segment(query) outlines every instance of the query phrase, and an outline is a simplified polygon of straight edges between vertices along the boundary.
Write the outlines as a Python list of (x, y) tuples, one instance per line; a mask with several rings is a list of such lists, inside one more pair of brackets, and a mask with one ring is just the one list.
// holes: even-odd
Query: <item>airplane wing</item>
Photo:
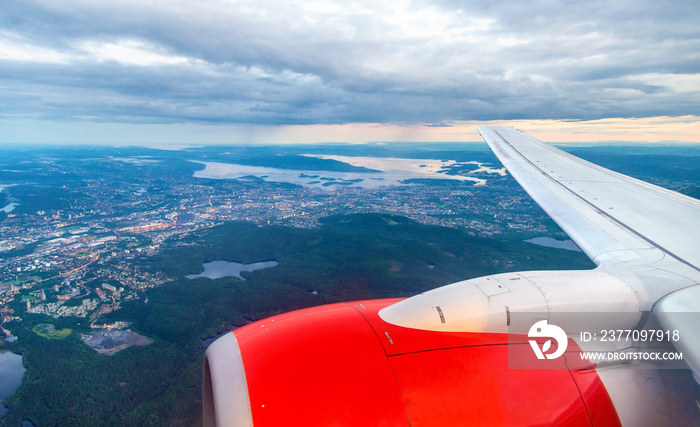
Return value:
[(700, 201), (609, 170), (576, 157), (544, 143), (511, 127), (479, 127), (480, 133), (503, 164), (524, 189), (598, 266), (613, 263), (651, 263), (668, 257), (699, 273), (700, 271)]
[(603, 168), (557, 149), (511, 127), (479, 127), (479, 132), (509, 172), (530, 195), (591, 259), (605, 271), (625, 281), (639, 295), (641, 310), (658, 312), (661, 325), (668, 330), (680, 331), (686, 338), (675, 346), (682, 351), (698, 382), (700, 382), (700, 332), (695, 314), (700, 312), (700, 206), (700, 201)]

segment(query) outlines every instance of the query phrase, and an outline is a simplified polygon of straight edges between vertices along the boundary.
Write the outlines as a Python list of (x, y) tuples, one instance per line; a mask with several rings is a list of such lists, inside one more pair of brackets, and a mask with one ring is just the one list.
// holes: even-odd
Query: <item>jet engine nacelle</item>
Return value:
[[(634, 291), (621, 280), (604, 272), (592, 270), (588, 271), (534, 271), (493, 275), (454, 283), (412, 297), (382, 309), (379, 314), (386, 322), (406, 327), (436, 331), (469, 332), (527, 333), (534, 322), (543, 319), (556, 324), (571, 334), (580, 332), (584, 325), (586, 330), (617, 329), (634, 329), (639, 323), (641, 316), (638, 299)], [(585, 315), (585, 322), (581, 323), (571, 312)], [(597, 313), (594, 317), (589, 313)]]
[[(560, 369), (508, 369), (508, 354), (532, 351), (525, 338), (519, 342), (506, 334), (478, 331), (442, 331), (410, 327), (387, 321), (392, 306), (408, 303), (411, 299), (362, 301), (315, 307), (284, 314), (247, 325), (215, 341), (207, 350), (204, 371), (204, 425), (268, 426), (291, 425), (319, 426), (416, 425), (562, 425), (619, 425), (618, 416), (604, 386), (592, 366), (569, 365), (566, 357), (560, 358)], [(452, 306), (444, 305), (447, 309), (443, 316), (452, 316)], [(495, 324), (496, 320), (489, 318), (482, 325)]]

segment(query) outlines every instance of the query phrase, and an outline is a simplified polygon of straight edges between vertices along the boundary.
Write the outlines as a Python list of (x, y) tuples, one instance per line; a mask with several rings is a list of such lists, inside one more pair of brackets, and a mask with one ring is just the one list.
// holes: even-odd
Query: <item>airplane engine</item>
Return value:
[[(700, 306), (699, 203), (695, 199), (648, 184), (578, 159), (510, 127), (486, 126), (478, 130), (512, 176), (599, 268), (583, 271), (532, 271), (499, 274), (457, 282), (402, 300), (379, 300), (337, 304), (296, 311), (247, 325), (216, 341), (207, 351), (204, 372), (204, 425), (412, 425), (697, 425), (700, 418), (700, 389), (688, 367), (700, 371), (697, 311)], [(678, 340), (635, 340), (633, 332), (645, 329), (673, 332)], [(581, 333), (618, 331), (617, 340), (586, 341)], [(586, 361), (580, 347), (612, 355), (595, 365)], [(510, 363), (534, 358), (552, 364), (529, 369)], [(680, 364), (667, 366), (651, 355), (669, 356)], [(630, 358), (645, 349), (648, 362)], [(633, 339), (621, 339), (623, 330)]]
[(620, 425), (617, 413), (603, 384), (592, 366), (561, 358), (562, 369), (508, 369), (508, 352), (532, 352), (526, 340), (515, 342), (504, 333), (431, 331), (400, 326), (386, 322), (378, 315), (381, 309), (399, 301), (395, 298), (319, 306), (276, 316), (244, 326), (214, 342), (207, 350), (204, 371), (204, 425), (268, 426), (289, 425), (325, 426), (418, 425)]

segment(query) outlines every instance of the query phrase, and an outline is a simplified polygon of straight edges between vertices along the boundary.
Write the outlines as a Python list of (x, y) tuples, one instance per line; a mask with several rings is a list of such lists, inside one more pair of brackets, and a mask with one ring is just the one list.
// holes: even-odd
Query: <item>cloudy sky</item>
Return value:
[(479, 124), (512, 123), (546, 140), (676, 140), (700, 143), (700, 2), (687, 0), (556, 1), (552, 0), (398, 1), (159, 0), (3, 0), (0, 9), (0, 142), (158, 143), (287, 142), (412, 140), (419, 141), (479, 140), (473, 129)]

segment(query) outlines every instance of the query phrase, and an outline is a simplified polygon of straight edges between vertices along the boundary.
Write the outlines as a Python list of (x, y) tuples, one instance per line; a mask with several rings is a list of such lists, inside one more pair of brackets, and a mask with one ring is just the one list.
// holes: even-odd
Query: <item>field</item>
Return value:
[(70, 335), (72, 331), (71, 329), (67, 328), (59, 330), (55, 329), (54, 325), (50, 324), (40, 324), (35, 326), (32, 330), (38, 335), (45, 338), (50, 339), (63, 339)]

